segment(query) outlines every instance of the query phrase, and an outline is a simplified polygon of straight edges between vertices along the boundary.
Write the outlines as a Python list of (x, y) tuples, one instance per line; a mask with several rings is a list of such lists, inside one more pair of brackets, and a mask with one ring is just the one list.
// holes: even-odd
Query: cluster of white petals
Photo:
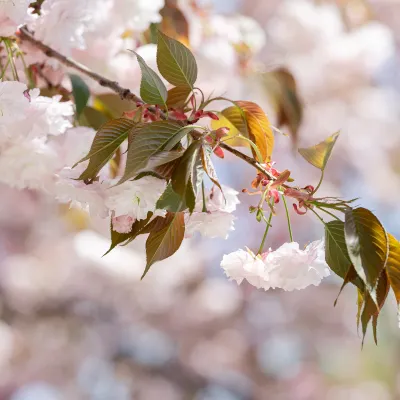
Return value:
[(261, 255), (255, 256), (251, 251), (239, 250), (224, 256), (221, 265), (228, 277), (240, 283), (245, 279), (255, 287), (267, 290), (271, 288), (280, 288), (286, 291), (290, 291), (303, 289), (310, 285), (318, 286), (323, 278), (330, 275), (330, 271), (325, 259), (324, 242), (320, 240), (311, 243), (303, 250), (300, 249), (298, 243), (294, 242), (284, 244), (275, 251), (270, 251)]
[[(143, 0), (46, 0), (42, 3), (40, 16), (28, 26), (34, 31), (37, 38), (65, 55), (70, 55), (73, 50), (87, 50), (90, 54), (95, 46), (99, 50), (102, 42), (110, 56), (107, 60), (111, 60), (118, 51), (126, 50), (127, 46), (122, 46), (123, 41), (117, 39), (126, 31), (141, 32), (147, 29), (152, 22), (160, 22), (161, 18), (159, 11), (164, 5), (164, 0), (155, 0), (151, 1)], [(104, 57), (103, 52), (97, 56)]]
[(0, 35), (5, 37), (13, 35), (19, 26), (27, 22), (32, 19), (29, 7), (31, 0), (0, 0)]
[[(156, 202), (166, 188), (166, 181), (152, 177), (145, 177), (139, 180), (126, 182), (121, 185), (116, 185), (116, 180), (109, 177), (107, 166), (99, 173), (99, 180), (88, 185), (76, 178), (87, 168), (88, 161), (80, 164), (74, 168), (71, 167), (86, 155), (96, 133), (92, 128), (72, 126), (71, 118), (74, 113), (72, 101), (61, 102), (60, 95), (52, 98), (40, 96), (38, 88), (28, 92), (25, 84), (13, 81), (0, 82), (0, 181), (14, 187), (21, 189), (28, 188), (42, 191), (62, 203), (66, 203), (85, 210), (94, 216), (106, 217), (110, 216), (123, 217), (116, 220), (117, 226), (123, 232), (129, 231), (133, 221), (147, 218), (148, 211), (161, 216), (165, 214), (165, 210), (156, 210)], [(130, 220), (130, 226), (126, 225)]]
[(126, 215), (138, 220), (145, 219), (150, 211), (156, 215), (164, 215), (164, 211), (160, 210), (156, 210), (156, 203), (166, 188), (166, 182), (167, 181), (150, 176), (132, 181), (127, 181), (122, 184), (109, 189), (106, 204), (110, 210), (114, 211), (116, 217)]
[(46, 189), (52, 182), (55, 174), (61, 166), (59, 157), (51, 144), (51, 140), (49, 136), (62, 134), (72, 126), (68, 118), (73, 114), (73, 107), (71, 102), (59, 103), (59, 96), (52, 99), (39, 96), (39, 92), (36, 88), (28, 93), (26, 85), (14, 81), (10, 82), (0, 82), (0, 181), (18, 188)]
[(222, 192), (217, 186), (213, 186), (209, 193), (205, 198), (205, 203), (206, 211), (203, 211), (203, 201), (202, 196), (199, 197), (194, 211), (191, 215), (185, 214), (185, 233), (186, 237), (192, 237), (196, 232), (200, 233), (203, 237), (214, 238), (219, 237), (225, 239), (229, 237), (229, 232), (234, 230), (234, 220), (237, 218), (231, 213), (236, 210), (236, 205), (240, 203), (238, 199), (238, 192), (229, 187), (222, 185)]

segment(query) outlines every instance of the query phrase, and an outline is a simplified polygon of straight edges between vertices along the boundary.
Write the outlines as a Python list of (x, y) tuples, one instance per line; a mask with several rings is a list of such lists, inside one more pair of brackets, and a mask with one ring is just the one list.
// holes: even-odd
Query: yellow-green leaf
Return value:
[(299, 148), (298, 151), (302, 155), (304, 159), (317, 168), (323, 171), (325, 168), (328, 161), (330, 157), (334, 146), (339, 136), (339, 131), (330, 136), (322, 142), (316, 145), (312, 146), (308, 148)]
[(386, 268), (390, 284), (395, 295), (398, 304), (400, 304), (400, 242), (396, 239), (390, 234), (388, 234), (389, 242), (389, 255)]
[(247, 130), (243, 114), (237, 106), (232, 106), (222, 110), (218, 115), (220, 120), (211, 120), (211, 125), (214, 130), (216, 130), (222, 127), (226, 127), (229, 128), (229, 134), (224, 138), (224, 142), (232, 146), (239, 147), (251, 147), (247, 141), (240, 137), (247, 134)]
[[(269, 119), (261, 108), (255, 103), (247, 101), (236, 101), (234, 106), (228, 108), (222, 111), (222, 116), (221, 121), (212, 121), (213, 130), (226, 125), (231, 130), (228, 137), (227, 144), (234, 145), (249, 145), (243, 138), (239, 141), (236, 140), (239, 133), (248, 139), (252, 141), (257, 148), (250, 146), (254, 157), (258, 161), (263, 162), (270, 161), (274, 145), (274, 137)], [(263, 158), (259, 160), (259, 155)]]
[(161, 74), (167, 81), (175, 86), (187, 86), (192, 88), (197, 78), (197, 66), (195, 58), (189, 49), (180, 42), (165, 35), (159, 31), (158, 37), (157, 56), (157, 65)]

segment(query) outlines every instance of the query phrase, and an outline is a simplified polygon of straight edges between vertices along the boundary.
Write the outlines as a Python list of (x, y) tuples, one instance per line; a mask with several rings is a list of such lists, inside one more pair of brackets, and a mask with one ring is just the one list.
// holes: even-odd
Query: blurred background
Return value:
[[(379, 322), (377, 347), (368, 333), (363, 349), (356, 325), (356, 290), (346, 286), (335, 309), (333, 305), (341, 284), (333, 275), (319, 286), (296, 292), (266, 291), (228, 281), (219, 266), (222, 255), (246, 246), (257, 250), (263, 229), (247, 211), (253, 199), (241, 194), (234, 231), (228, 240), (195, 238), (185, 241), (183, 248), (170, 259), (155, 265), (144, 280), (139, 280), (145, 264), (144, 239), (100, 257), (109, 248), (109, 221), (89, 218), (83, 211), (62, 206), (33, 191), (19, 191), (0, 185), (0, 400), (129, 400), (255, 400), (385, 400), (400, 399), (400, 345), (397, 313), (394, 297), (389, 299)], [(186, 38), (198, 58), (201, 86), (206, 92), (259, 103), (283, 133), (276, 133), (275, 161), (278, 169), (290, 168), (299, 186), (318, 183), (319, 173), (293, 152), (293, 141), (302, 146), (314, 145), (339, 129), (341, 133), (328, 167), (321, 194), (361, 198), (358, 203), (371, 209), (393, 235), (400, 235), (400, 0), (238, 0), (188, 1), (173, 2), (182, 12), (189, 26)], [(255, 171), (228, 155), (216, 165), (221, 181), (239, 190), (249, 187)], [(323, 236), (322, 226), (309, 215), (292, 215), (295, 240), (304, 245)], [(274, 248), (288, 240), (286, 221), (280, 208), (266, 246)], [(284, 68), (294, 76), (300, 103), (293, 106), (282, 94), (276, 95), (274, 84), (293, 85), (287, 74), (275, 74)], [(184, 23), (169, 16), (173, 29)]]

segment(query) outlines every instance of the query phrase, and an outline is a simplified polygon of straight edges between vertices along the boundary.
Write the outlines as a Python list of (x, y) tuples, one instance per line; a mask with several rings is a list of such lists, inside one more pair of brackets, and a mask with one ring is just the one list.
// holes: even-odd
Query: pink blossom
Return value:
[(135, 221), (136, 220), (132, 217), (128, 215), (120, 215), (122, 216), (114, 217), (112, 219), (112, 224), (113, 230), (119, 233), (128, 233), (132, 230), (132, 226)]

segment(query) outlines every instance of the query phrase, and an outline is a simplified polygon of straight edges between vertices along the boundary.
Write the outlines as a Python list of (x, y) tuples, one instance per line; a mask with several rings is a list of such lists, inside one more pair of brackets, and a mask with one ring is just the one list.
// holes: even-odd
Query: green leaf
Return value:
[[(328, 222), (325, 226), (325, 255), (326, 261), (331, 270), (343, 279), (352, 282), (358, 287), (363, 290), (364, 286), (362, 282), (355, 271), (347, 249), (344, 230), (344, 222), (335, 220)], [(355, 276), (351, 274), (354, 270)]]
[(86, 84), (80, 76), (73, 74), (69, 74), (72, 86), (72, 92), (76, 108), (76, 114), (78, 118), (81, 114), (87, 103), (90, 97), (90, 90)]
[(129, 132), (135, 127), (135, 122), (131, 120), (123, 118), (112, 120), (102, 126), (95, 136), (90, 150), (88, 154), (74, 165), (74, 167), (79, 163), (90, 159), (88, 166), (78, 179), (83, 180), (95, 178), (99, 172), (110, 159), (121, 144), (128, 136)]
[(140, 55), (134, 51), (131, 51), (136, 55), (141, 69), (142, 75), (141, 85), (140, 89), (140, 93), (142, 100), (148, 104), (164, 106), (165, 108), (167, 97), (167, 90), (164, 84), (156, 72), (151, 69)]
[(193, 212), (196, 202), (197, 195), (203, 178), (203, 173), (204, 171), (202, 167), (201, 153), (202, 143), (198, 141), (194, 141), (187, 149), (181, 159), (172, 176), (171, 181), (173, 190), (184, 199), (190, 212)]
[(387, 234), (379, 220), (368, 210), (364, 208), (349, 209), (345, 212), (345, 238), (349, 256), (357, 273), (365, 284), (367, 290), (374, 300), (376, 300), (376, 295), (375, 291), (378, 279), (387, 263), (389, 252), (389, 243)]
[(170, 38), (159, 31), (158, 37), (157, 56), (157, 65), (161, 74), (167, 81), (175, 86), (186, 86), (192, 89), (197, 77), (197, 65), (194, 56), (188, 48), (178, 41)]
[(344, 226), (344, 222), (335, 220), (327, 223), (325, 226), (325, 253), (326, 261), (330, 268), (339, 276), (344, 279), (352, 265), (345, 241)]
[(389, 255), (386, 268), (390, 284), (395, 295), (398, 306), (400, 303), (400, 243), (390, 234), (388, 234), (389, 242)]
[(136, 220), (132, 225), (132, 230), (127, 233), (120, 233), (113, 230), (112, 219), (111, 220), (111, 224), (110, 228), (111, 232), (111, 245), (109, 249), (103, 256), (103, 257), (113, 250), (116, 246), (123, 243), (127, 241), (131, 241), (136, 238), (139, 234), (144, 233), (143, 231), (146, 226), (149, 222), (152, 216), (152, 212), (149, 212), (146, 219), (140, 220)]
[(179, 143), (181, 139), (193, 129), (191, 126), (182, 126), (180, 123), (171, 121), (158, 121), (139, 126), (135, 135), (128, 149), (126, 167), (125, 172), (119, 183), (122, 183), (129, 179), (133, 178), (139, 173), (147, 169), (148, 164), (158, 153), (171, 150)]
[(168, 108), (176, 108), (180, 109), (184, 107), (185, 104), (192, 89), (188, 86), (176, 86), (169, 90), (168, 89), (168, 93), (167, 102), (166, 103)]
[(180, 195), (175, 192), (172, 187), (172, 183), (169, 183), (166, 189), (157, 202), (156, 209), (160, 209), (165, 210), (171, 212), (178, 212), (186, 210), (186, 206)]
[(173, 255), (179, 248), (183, 240), (185, 231), (184, 213), (168, 213), (165, 218), (158, 218), (156, 222), (151, 227), (151, 231), (146, 243), (146, 250), (147, 262), (145, 270), (142, 276), (142, 280), (151, 267), (155, 262), (163, 260)]
[(318, 144), (308, 148), (299, 148), (298, 151), (304, 159), (317, 168), (323, 171), (325, 168), (328, 161), (330, 157), (334, 146), (339, 136), (339, 131), (330, 136), (322, 142)]
[(169, 163), (182, 157), (184, 153), (184, 151), (176, 150), (173, 150), (169, 151), (160, 151), (162, 152), (156, 154), (151, 157), (150, 158), (148, 162), (147, 167), (151, 170), (155, 169), (155, 168)]

